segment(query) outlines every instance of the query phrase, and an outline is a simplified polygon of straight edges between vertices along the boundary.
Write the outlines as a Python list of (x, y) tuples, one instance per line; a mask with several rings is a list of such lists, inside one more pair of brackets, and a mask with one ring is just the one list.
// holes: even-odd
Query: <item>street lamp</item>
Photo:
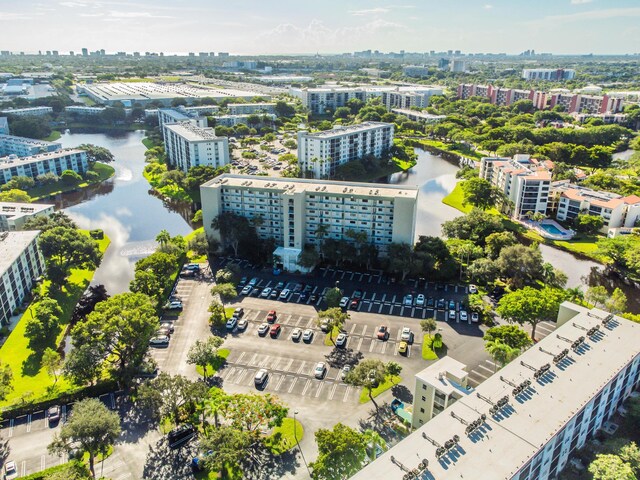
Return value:
[(300, 451), (303, 460), (308, 472), (311, 478), (311, 472), (308, 465), (305, 457), (302, 450), (297, 437), (297, 431), (296, 416), (298, 413), (298, 411), (294, 409), (293, 416), (294, 424), (293, 429), (294, 427), (294, 437), (297, 446)]

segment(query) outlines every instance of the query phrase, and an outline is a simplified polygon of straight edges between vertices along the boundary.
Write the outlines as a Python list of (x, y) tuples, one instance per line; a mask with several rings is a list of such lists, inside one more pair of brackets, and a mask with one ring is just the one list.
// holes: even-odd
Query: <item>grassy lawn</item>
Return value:
[(340, 329), (334, 326), (333, 331), (333, 342), (330, 335), (330, 333), (325, 334), (324, 345), (327, 346), (334, 346), (334, 343), (337, 337), (340, 333)]
[[(218, 356), (215, 362), (207, 367), (207, 375), (210, 376), (214, 375), (217, 371), (225, 362), (230, 353), (230, 349), (218, 349)], [(204, 371), (201, 366), (197, 366), (196, 370), (199, 375), (204, 376)]]
[(52, 130), (51, 134), (48, 136), (42, 139), (42, 140), (52, 142), (61, 138), (61, 132), (57, 130)]
[[(270, 436), (265, 439), (265, 444), (274, 455), (280, 455), (290, 450), (296, 446), (296, 440), (301, 441), (304, 435), (304, 429), (301, 423), (296, 418), (294, 426), (294, 419), (286, 417), (281, 426), (275, 428)], [(294, 433), (294, 429), (295, 428), (295, 436)]]
[(146, 137), (142, 139), (142, 141), (143, 145), (148, 149), (149, 149), (154, 147), (158, 145), (151, 139), (152, 138)]
[(32, 197), (32, 200), (37, 200), (49, 197), (61, 193), (88, 187), (88, 186), (100, 183), (114, 176), (115, 170), (112, 166), (102, 163), (96, 162), (92, 168), (99, 176), (98, 180), (91, 183), (84, 181), (78, 184), (72, 185), (64, 185), (59, 181), (53, 184), (43, 185), (35, 187), (26, 192)]
[[(56, 397), (62, 393), (72, 391), (75, 387), (68, 382), (64, 377), (60, 377), (54, 387), (54, 380), (40, 364), (42, 352), (37, 352), (29, 348), (25, 333), (27, 321), (31, 318), (31, 312), (37, 303), (33, 303), (26, 310), (0, 350), (0, 357), (4, 363), (10, 366), (13, 374), (13, 390), (8, 393), (6, 400), (0, 402), (0, 408), (29, 400), (37, 401)], [(93, 277), (94, 270), (84, 269), (72, 269), (70, 277), (62, 291), (54, 294), (53, 298), (57, 300), (63, 311), (60, 321), (61, 329), (55, 341), (55, 345), (59, 345), (63, 338), (73, 310), (78, 300), (82, 295)], [(107, 236), (98, 241), (101, 252), (105, 252), (110, 242)], [(49, 289), (50, 283), (47, 279), (41, 286), (41, 290), (45, 295)], [(89, 231), (83, 231), (87, 236)]]
[[(190, 263), (204, 263), (208, 260), (207, 255), (199, 255), (195, 252), (191, 250), (187, 252), (187, 257)], [(204, 228), (200, 227), (190, 233), (184, 237), (187, 244), (197, 233), (204, 232)]]
[[(389, 376), (389, 375), (385, 377), (385, 381), (379, 384), (376, 388), (372, 389), (372, 395), (374, 398), (393, 387), (395, 385), (399, 384), (402, 380), (402, 376)], [(360, 395), (359, 403), (363, 404), (370, 401), (368, 390), (369, 389), (363, 388)]]
[(472, 210), (473, 206), (469, 204), (467, 205), (463, 205), (464, 195), (461, 185), (461, 182), (458, 182), (452, 192), (448, 195), (442, 199), (442, 203), (450, 206), (464, 213), (468, 213)]
[(425, 360), (437, 360), (438, 356), (437, 355), (431, 346), (433, 340), (431, 336), (427, 334), (423, 335), (422, 352), (422, 358)]
[[(184, 189), (180, 186), (176, 184), (171, 184), (160, 186), (161, 180), (164, 173), (156, 174), (152, 174), (145, 169), (143, 172), (143, 176), (156, 191), (165, 197), (179, 201), (197, 201), (194, 197), (195, 192), (190, 192)], [(199, 196), (199, 191), (197, 193)]]
[(462, 156), (480, 160), (484, 155), (479, 152), (472, 150), (468, 150), (461, 146), (457, 149), (455, 144), (450, 144), (435, 140), (427, 139), (419, 139), (418, 142), (431, 147), (448, 152), (455, 153)]

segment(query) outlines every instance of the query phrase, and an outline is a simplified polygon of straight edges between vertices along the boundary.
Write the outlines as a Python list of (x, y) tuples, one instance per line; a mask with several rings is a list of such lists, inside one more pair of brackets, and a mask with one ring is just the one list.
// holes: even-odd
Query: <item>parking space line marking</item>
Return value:
[(374, 341), (376, 340), (372, 340), (370, 344), (369, 350), (370, 354), (373, 350), (376, 342)]
[(287, 376), (283, 374), (279, 380), (276, 386), (275, 385), (275, 390), (278, 391), (279, 391), (280, 388), (286, 377)]
[(256, 353), (254, 353), (252, 358), (245, 364), (248, 365), (252, 365), (254, 361), (255, 361), (258, 356), (258, 354)]
[(398, 349), (394, 349), (393, 351), (393, 355), (396, 356), (398, 355)]
[(358, 345), (357, 350), (361, 350), (362, 342), (363, 344), (364, 337), (360, 337)]
[(491, 374), (496, 373), (489, 368), (481, 364), (482, 365), (478, 365), (478, 368), (481, 368), (487, 371)]
[(346, 388), (343, 398), (343, 402), (347, 402), (351, 387), (349, 386), (347, 386), (347, 390)]
[(369, 304), (368, 310), (366, 311), (371, 312), (372, 306), (373, 308), (373, 304), (371, 301)]
[(288, 393), (291, 393), (294, 388), (295, 384), (297, 383), (298, 377), (293, 377), (294, 379), (290, 386), (288, 390)]
[(357, 324), (353, 324), (349, 332), (350, 335), (353, 335), (355, 330), (357, 326)]
[(27, 432), (30, 432), (31, 430), (31, 426), (32, 416), (33, 415), (29, 414), (27, 416)]
[(381, 303), (378, 310), (378, 313), (381, 313), (383, 306), (383, 304)]
[(297, 372), (297, 374), (301, 374), (301, 373), (305, 367), (306, 363), (305, 361), (302, 361), (302, 363), (299, 368)]
[(328, 398), (330, 400), (334, 399), (333, 398), (338, 385), (338, 383), (334, 383), (329, 393)]
[(114, 410), (115, 410), (116, 407), (115, 402), (115, 396), (112, 391), (112, 393), (110, 393), (111, 409)]
[(26, 460), (23, 460), (21, 464), (22, 475), (20, 476), (26, 476)]
[[(411, 355), (411, 345), (408, 345), (406, 355), (408, 359)], [(397, 349), (394, 350), (397, 352)]]
[(306, 328), (311, 328), (315, 326), (315, 319), (310, 317), (306, 325)]
[(367, 329), (367, 325), (366, 325), (362, 327), (364, 328), (363, 329), (361, 334), (364, 338)]
[(247, 352), (245, 351), (243, 351), (236, 361), (236, 363), (241, 363), (243, 359)]
[(315, 398), (318, 398), (320, 395), (326, 382), (320, 382), (319, 386), (316, 391), (315, 396)]
[(299, 326), (303, 319), (303, 318), (301, 315), (296, 322), (295, 325), (297, 327)]
[(45, 470), (46, 466), (46, 459), (45, 455), (42, 455), (41, 458), (41, 470)]
[(289, 361), (287, 365), (283, 370), (286, 372), (290, 371), (289, 370), (289, 369), (293, 363), (294, 359), (292, 358), (290, 359), (289, 360)]
[(240, 372), (240, 373), (236, 379), (237, 380), (233, 383), (241, 384), (242, 382), (242, 381), (248, 372), (248, 370), (244, 369)]
[(307, 379), (307, 381), (304, 388), (303, 387), (302, 396), (305, 396), (312, 382), (310, 379)]
[(353, 272), (351, 272), (350, 279), (350, 281), (352, 281), (355, 273)]

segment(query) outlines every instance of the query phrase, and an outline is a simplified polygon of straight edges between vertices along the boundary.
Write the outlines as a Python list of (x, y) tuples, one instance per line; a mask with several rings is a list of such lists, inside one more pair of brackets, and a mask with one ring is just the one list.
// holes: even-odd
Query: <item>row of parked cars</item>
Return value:
[[(175, 330), (174, 323), (171, 321), (161, 321), (159, 329), (157, 331), (155, 336), (150, 339), (150, 346), (159, 348), (168, 347), (171, 336)], [(178, 296), (172, 295), (164, 306), (165, 310), (172, 311), (181, 311), (183, 307), (182, 301)]]
[(284, 301), (288, 301), (293, 293), (300, 293), (300, 301), (307, 301), (309, 298), (311, 302), (316, 302), (318, 298), (317, 294), (312, 294), (313, 286), (297, 283), (292, 289), (286, 288), (284, 282), (279, 282), (273, 287), (269, 287), (261, 288), (257, 286), (259, 278), (255, 277), (247, 281), (247, 277), (243, 277), (238, 286), (241, 295), (257, 297), (268, 299)]

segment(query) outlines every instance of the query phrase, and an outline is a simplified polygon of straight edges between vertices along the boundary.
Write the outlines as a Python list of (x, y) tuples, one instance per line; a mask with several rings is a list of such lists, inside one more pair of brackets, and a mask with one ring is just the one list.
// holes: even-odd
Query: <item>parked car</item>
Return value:
[(302, 337), (303, 341), (307, 342), (311, 342), (313, 338), (314, 332), (312, 329), (305, 329)]
[(359, 290), (355, 290), (353, 294), (353, 298), (357, 299), (361, 299), (363, 294), (362, 290), (358, 289)]
[(345, 309), (348, 307), (350, 300), (350, 298), (345, 296), (346, 297), (342, 297), (339, 303), (339, 307)]
[(236, 328), (238, 321), (239, 320), (235, 317), (231, 317), (233, 318), (228, 319), (226, 323), (226, 327), (228, 330), (232, 330)]
[(341, 370), (341, 380), (343, 380), (344, 381), (348, 374), (351, 370), (351, 366), (349, 365), (344, 365), (342, 369)]
[(303, 292), (308, 293), (310, 293), (313, 289), (314, 288), (313, 285), (308, 284), (306, 285), (305, 286)]
[(250, 296), (255, 297), (259, 297), (261, 292), (261, 288), (259, 287), (253, 287), (252, 292), (251, 290)]
[(321, 331), (327, 333), (329, 330), (329, 321), (325, 319), (320, 323), (320, 327)]
[(308, 300), (309, 295), (308, 293), (303, 291), (304, 292), (301, 292), (299, 296), (299, 300), (302, 302), (306, 302), (307, 298)]
[(278, 290), (282, 290), (284, 287), (284, 282), (280, 281), (281, 282), (278, 282), (274, 288)]
[(57, 423), (60, 419), (61, 413), (61, 408), (59, 405), (55, 405), (50, 407), (47, 411), (47, 415), (49, 422), (49, 424), (53, 424)]
[(238, 321), (237, 328), (240, 331), (245, 331), (248, 326), (248, 320), (244, 319), (241, 319)]
[(425, 304), (425, 296), (422, 294), (417, 294), (415, 302), (416, 306), (424, 306)]
[(440, 310), (445, 310), (446, 305), (445, 301), (446, 300), (442, 298), (437, 301), (437, 309)]
[(183, 269), (199, 272), (200, 270), (200, 265), (196, 263), (191, 263), (184, 266)]
[(267, 287), (263, 289), (261, 294), (260, 295), (261, 298), (269, 298), (272, 289), (268, 287)]
[(291, 291), (289, 289), (285, 289), (281, 291), (279, 298), (282, 301), (287, 301), (290, 295), (291, 295)]
[(157, 330), (156, 335), (164, 335), (170, 337), (171, 333), (170, 329), (165, 327), (162, 327), (162, 326)]
[(406, 306), (412, 306), (413, 304), (413, 296), (410, 294), (406, 294), (403, 300), (403, 305)]
[(454, 310), (449, 310), (448, 319), (451, 320), (456, 320), (456, 311)]
[(398, 346), (398, 353), (402, 354), (406, 354), (408, 349), (408, 343), (405, 341), (401, 341)]
[(315, 367), (314, 370), (314, 374), (315, 378), (320, 379), (324, 378), (324, 376), (326, 372), (326, 366), (324, 362), (318, 362)]
[(247, 281), (247, 277), (245, 276), (243, 277), (242, 277), (238, 284), (239, 287), (244, 287), (246, 285)]
[(246, 285), (241, 291), (241, 295), (245, 295), (246, 296), (250, 294), (253, 289), (253, 287), (249, 285)]
[(272, 338), (276, 338), (279, 334), (282, 328), (280, 324), (274, 324), (273, 326), (272, 324), (270, 331), (270, 335)]
[(454, 300), (450, 300), (448, 303), (448, 309), (451, 310), (456, 310), (456, 302)]
[(381, 325), (378, 327), (377, 334), (377, 338), (380, 340), (387, 340), (389, 336), (389, 330), (387, 326), (385, 325)]
[(336, 341), (336, 346), (341, 348), (345, 346), (347, 341), (347, 334), (345, 333), (341, 333), (337, 336)]
[(476, 312), (472, 312), (471, 315), (471, 320), (474, 324), (475, 323), (479, 322), (479, 314)]
[(170, 301), (166, 307), (166, 309), (173, 310), (181, 310), (183, 309), (183, 305), (182, 302), (178, 301), (172, 301), (171, 303)]
[(18, 472), (17, 467), (15, 461), (9, 461), (5, 463), (4, 468), (4, 479), (7, 480), (13, 480), (18, 478)]
[(357, 309), (360, 301), (359, 299), (353, 299), (350, 304), (350, 309), (355, 310)]
[(410, 343), (414, 342), (413, 341), (413, 337), (414, 337), (413, 333), (410, 328), (411, 327), (403, 327), (402, 331), (401, 332), (401, 340)]
[(153, 347), (164, 347), (168, 346), (170, 340), (168, 336), (164, 335), (160, 335), (158, 336), (152, 337), (149, 342), (149, 345)]
[(188, 442), (196, 436), (196, 429), (192, 425), (186, 424), (181, 426), (180, 426), (169, 432), (167, 436), (170, 449), (175, 449)]
[(259, 335), (262, 336), (266, 335), (270, 328), (270, 326), (269, 324), (265, 322), (260, 325), (257, 330)]
[(477, 294), (478, 292), (477, 286), (473, 284), (470, 284), (468, 288), (469, 293), (472, 294)]
[(433, 297), (429, 297), (427, 300), (426, 305), (429, 308), (433, 308), (435, 305), (435, 299)]
[(460, 310), (459, 315), (460, 322), (461, 321), (468, 321), (468, 316), (466, 311), (464, 310)]
[(238, 307), (234, 310), (233, 315), (233, 317), (235, 317), (239, 319), (244, 315), (244, 311), (242, 307)]
[(160, 324), (160, 328), (163, 329), (167, 329), (171, 335), (172, 334), (173, 334), (175, 330), (174, 324), (171, 322), (163, 322)]
[(259, 281), (260, 280), (256, 277), (255, 277), (250, 280), (248, 285), (252, 287), (254, 287)]
[(265, 369), (259, 369), (254, 378), (254, 382), (256, 387), (259, 387), (263, 385), (266, 381), (268, 377), (268, 371)]
[(267, 315), (266, 320), (267, 318), (267, 322), (272, 323), (277, 319), (277, 314), (275, 310), (270, 310)]
[(274, 288), (271, 292), (269, 298), (272, 299), (276, 299), (279, 297), (280, 293), (280, 291)]
[(293, 329), (291, 339), (296, 342), (300, 341), (300, 340), (302, 336), (302, 329), (297, 327)]

